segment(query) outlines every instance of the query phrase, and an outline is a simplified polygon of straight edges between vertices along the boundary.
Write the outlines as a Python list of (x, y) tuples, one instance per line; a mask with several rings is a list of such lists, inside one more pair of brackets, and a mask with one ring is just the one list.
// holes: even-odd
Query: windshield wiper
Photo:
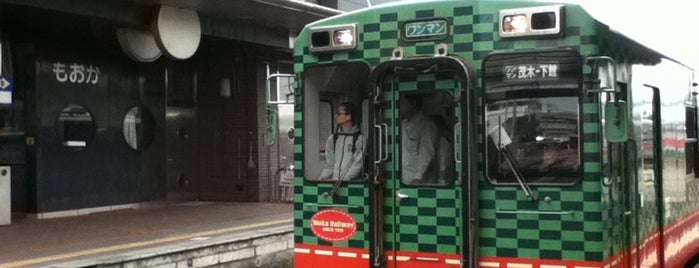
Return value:
[(495, 128), (491, 129), (488, 134), (495, 144), (495, 145), (498, 150), (504, 157), (508, 165), (511, 169), (515, 177), (525, 194), (533, 201), (539, 200), (538, 199), (527, 183), (514, 157), (507, 148), (506, 146), (512, 142), (509, 136), (502, 126), (498, 124)]

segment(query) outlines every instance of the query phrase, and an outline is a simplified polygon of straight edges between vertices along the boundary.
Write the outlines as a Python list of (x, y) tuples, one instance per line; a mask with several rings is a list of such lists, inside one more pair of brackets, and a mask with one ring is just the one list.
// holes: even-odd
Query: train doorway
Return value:
[(468, 221), (471, 210), (469, 187), (475, 180), (470, 154), (465, 148), (476, 148), (468, 145), (473, 139), (468, 130), (471, 104), (468, 69), (464, 63), (454, 58), (440, 57), (431, 59), (402, 60), (379, 65), (372, 75), (372, 80), (377, 86), (376, 116), (374, 126), (378, 129), (379, 141), (376, 176), (383, 189), (376, 189), (377, 200), (375, 210), (383, 213), (374, 213), (378, 233), (376, 245), (385, 245), (383, 250), (388, 267), (411, 267), (418, 263), (460, 264), (468, 261), (473, 230)]

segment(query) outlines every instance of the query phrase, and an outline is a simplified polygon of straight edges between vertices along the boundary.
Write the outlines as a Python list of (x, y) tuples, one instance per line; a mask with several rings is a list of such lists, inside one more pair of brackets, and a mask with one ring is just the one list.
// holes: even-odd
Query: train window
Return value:
[(578, 132), (578, 96), (550, 96), (537, 98), (523, 98), (493, 102), (487, 105), (486, 122), (489, 137), (488, 144), (488, 175), (496, 183), (512, 183), (517, 181), (515, 176), (521, 176), (522, 180), (532, 184), (547, 183), (569, 183), (574, 181), (579, 177), (580, 169), (580, 158)]
[(321, 65), (310, 68), (303, 74), (303, 129), (298, 131), (302, 132), (303, 140), (304, 163), (303, 168), (305, 177), (310, 180), (324, 181), (331, 180), (363, 181), (367, 177), (366, 148), (368, 134), (361, 123), (367, 112), (363, 107), (369, 107), (362, 104), (368, 99), (368, 92), (369, 66), (364, 63), (347, 63), (334, 65)]
[(485, 82), (485, 141), (487, 146), (486, 157), (487, 176), (493, 183), (508, 185), (523, 183), (535, 185), (572, 185), (581, 179), (582, 170), (581, 152), (580, 148), (581, 88), (582, 67), (579, 55), (571, 51), (551, 51), (549, 52), (501, 54), (490, 55), (484, 62)]
[(155, 130), (155, 121), (152, 114), (146, 106), (142, 105), (138, 105), (131, 108), (124, 117), (123, 122), (123, 132), (126, 143), (132, 148), (138, 151), (142, 151), (150, 145), (153, 139)]
[(96, 125), (90, 112), (83, 106), (75, 104), (70, 104), (63, 109), (58, 117), (56, 125), (57, 135), (62, 144), (66, 147), (80, 149), (87, 147), (94, 137)]
[(451, 95), (445, 92), (438, 93), (402, 93), (399, 98), (399, 110), (401, 121), (400, 133), (401, 147), (401, 179), (404, 184), (413, 185), (450, 185), (455, 177), (455, 168), (453, 158), (454, 153), (453, 134), (453, 127), (457, 120), (454, 115)]

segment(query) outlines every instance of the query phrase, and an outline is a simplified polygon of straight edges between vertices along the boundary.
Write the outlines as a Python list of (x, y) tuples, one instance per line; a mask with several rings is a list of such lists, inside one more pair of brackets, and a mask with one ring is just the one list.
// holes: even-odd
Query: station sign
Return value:
[(98, 84), (100, 80), (100, 76), (101, 72), (99, 67), (91, 64), (75, 63), (77, 62), (68, 63), (57, 61), (52, 64), (52, 71), (55, 77), (55, 80), (61, 83), (82, 84)]

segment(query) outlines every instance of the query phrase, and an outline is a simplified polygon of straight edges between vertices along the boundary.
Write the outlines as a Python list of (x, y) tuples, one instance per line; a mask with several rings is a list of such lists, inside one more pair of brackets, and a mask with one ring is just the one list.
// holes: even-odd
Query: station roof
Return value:
[(310, 2), (295, 0), (128, 0), (139, 5), (151, 6), (160, 5), (167, 5), (192, 10), (196, 10), (202, 16), (209, 18), (215, 18), (225, 20), (229, 20), (250, 25), (259, 25), (276, 29), (285, 29), (291, 32), (299, 32), (308, 23), (334, 15), (342, 13), (342, 11), (329, 8)]
[(289, 36), (300, 32), (306, 24), (328, 17), (342, 13), (342, 11), (326, 7), (310, 2), (295, 0), (102, 0), (98, 1), (90, 0), (0, 0), (0, 3), (4, 3), (45, 9), (85, 16), (102, 19), (126, 27), (149, 27), (156, 7), (163, 5), (197, 11), (201, 24), (203, 35), (207, 35), (289, 49)]

